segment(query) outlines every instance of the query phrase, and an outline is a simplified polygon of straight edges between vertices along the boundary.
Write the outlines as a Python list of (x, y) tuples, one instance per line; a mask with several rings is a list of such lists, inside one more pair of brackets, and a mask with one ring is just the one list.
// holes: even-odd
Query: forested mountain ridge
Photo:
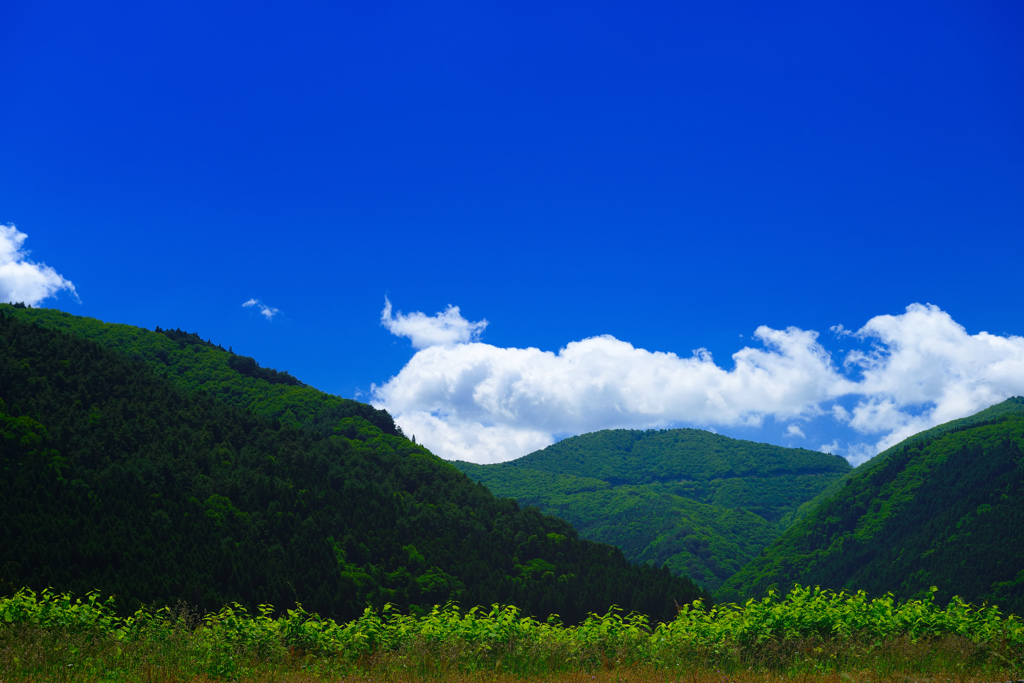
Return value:
[(957, 431), (969, 426), (995, 421), (1007, 414), (1019, 412), (1020, 406), (1012, 398), (972, 415), (947, 422), (915, 434), (901, 442), (881, 452), (872, 458), (846, 473), (843, 477), (833, 482), (824, 490), (812, 499), (799, 506), (794, 513), (784, 516), (781, 525), (784, 530), (805, 517), (827, 499), (831, 498), (843, 488), (849, 478), (861, 475), (883, 464), (891, 455), (900, 451), (910, 444), (932, 439), (947, 432)]
[(907, 439), (854, 471), (837, 492), (799, 520), (759, 556), (724, 584), (717, 596), (728, 600), (760, 595), (773, 586), (785, 591), (793, 582), (837, 589), (862, 589), (875, 594), (893, 592), (899, 599), (919, 595), (933, 585), (939, 587), (938, 599), (947, 600), (955, 594), (971, 602), (994, 602), (1006, 611), (1024, 612), (1024, 400), (1018, 396), (963, 420), (954, 421)]
[[(340, 418), (328, 429), (305, 428), (226, 404), (210, 392), (186, 390), (158, 374), (144, 359), (109, 349), (80, 336), (15, 319), (5, 308), (0, 313), (0, 558), (4, 593), (21, 586), (116, 593), (122, 610), (143, 603), (172, 603), (181, 599), (208, 610), (234, 600), (252, 607), (264, 601), (282, 607), (301, 601), (306, 608), (337, 618), (355, 617), (368, 602), (417, 609), (453, 598), (464, 605), (510, 603), (540, 617), (555, 612), (568, 622), (615, 604), (663, 618), (674, 615), (674, 605), (703, 595), (691, 581), (654, 568), (630, 565), (616, 548), (581, 540), (567, 523), (496, 497), (423, 448), (396, 434), (388, 434), (358, 414)], [(277, 383), (290, 391), (305, 387)]]
[(804, 449), (792, 449), (730, 438), (697, 429), (664, 430), (605, 430), (566, 439), (549, 447), (510, 462), (489, 465), (455, 462), (456, 466), (497, 493), (571, 521), (584, 538), (618, 545), (632, 561), (664, 564), (713, 591), (776, 537), (780, 520), (851, 469), (843, 458)]
[(357, 416), (364, 418), (388, 434), (401, 435), (389, 413), (360, 402), (331, 395), (304, 384), (287, 373), (261, 367), (253, 358), (236, 354), (202, 338), (197, 334), (157, 327), (152, 331), (125, 324), (109, 323), (53, 309), (23, 307), (0, 303), (0, 310), (19, 319), (53, 329), (66, 331), (150, 365), (163, 377), (187, 391), (201, 390), (225, 403), (279, 420), (282, 424), (329, 429), (340, 419)]

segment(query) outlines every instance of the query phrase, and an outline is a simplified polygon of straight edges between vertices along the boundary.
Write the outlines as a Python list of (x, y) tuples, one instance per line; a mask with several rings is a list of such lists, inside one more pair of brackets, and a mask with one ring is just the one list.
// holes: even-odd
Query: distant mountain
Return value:
[(495, 492), (571, 521), (583, 537), (619, 546), (631, 561), (667, 564), (673, 572), (687, 576), (713, 591), (777, 537), (781, 520), (852, 469), (843, 458), (804, 449), (793, 449), (733, 439), (697, 429), (658, 430), (608, 430), (573, 437), (513, 461), (488, 466), (456, 461), (454, 465)]
[[(557, 612), (569, 623), (614, 604), (662, 618), (674, 615), (674, 605), (703, 595), (691, 581), (654, 568), (630, 565), (618, 549), (580, 539), (568, 523), (501, 499), (400, 434), (386, 412), (324, 394), (279, 374), (256, 373), (251, 363), (232, 369), (233, 354), (185, 333), (169, 335), (49, 312), (1, 306), (0, 316), (0, 594), (22, 587), (117, 593), (121, 608), (182, 600), (207, 610), (235, 600), (251, 607), (266, 601), (283, 608), (301, 600), (305, 607), (336, 618), (355, 617), (367, 603), (417, 609), (451, 599), (465, 605), (511, 603), (538, 617)], [(89, 329), (107, 348), (80, 333)]]
[(991, 601), (1008, 611), (1024, 613), (1024, 409), (1024, 398), (1016, 397), (962, 420), (957, 420), (916, 435), (875, 457), (848, 475), (836, 491), (803, 514), (778, 540), (724, 584), (717, 594), (724, 600), (760, 595), (774, 585), (783, 590), (795, 582), (837, 589), (862, 589), (875, 594), (891, 592), (901, 599), (922, 594), (932, 585), (939, 587), (938, 599), (947, 600), (955, 594), (971, 602)]

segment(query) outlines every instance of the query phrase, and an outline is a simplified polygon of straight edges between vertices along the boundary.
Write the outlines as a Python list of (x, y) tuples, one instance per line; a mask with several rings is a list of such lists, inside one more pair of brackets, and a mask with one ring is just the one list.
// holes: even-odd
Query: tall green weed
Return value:
[(462, 610), (455, 604), (435, 607), (422, 617), (402, 614), (388, 606), (378, 612), (369, 608), (357, 619), (342, 624), (298, 608), (278, 614), (267, 604), (254, 615), (235, 603), (200, 618), (186, 609), (140, 610), (125, 619), (116, 615), (113, 598), (102, 599), (95, 593), (82, 597), (25, 589), (0, 600), (0, 638), (4, 652), (0, 681), (52, 671), (92, 671), (117, 681), (116, 672), (158, 661), (174, 662), (189, 675), (224, 680), (241, 679), (259, 667), (290, 667), (321, 675), (341, 675), (370, 669), (427, 677), (456, 673), (537, 676), (556, 673), (644, 668), (669, 674), (710, 668), (724, 672), (767, 670), (782, 674), (858, 671), (939, 673), (989, 672), (1018, 675), (1024, 668), (1024, 624), (1015, 616), (1003, 616), (995, 606), (974, 607), (956, 598), (945, 608), (934, 603), (934, 590), (922, 599), (896, 603), (891, 596), (869, 599), (863, 592), (849, 593), (796, 586), (783, 597), (773, 592), (761, 600), (706, 607), (699, 601), (679, 607), (675, 620), (652, 625), (644, 614), (626, 614), (614, 607), (575, 626), (563, 626), (554, 616), (543, 623), (508, 605)]

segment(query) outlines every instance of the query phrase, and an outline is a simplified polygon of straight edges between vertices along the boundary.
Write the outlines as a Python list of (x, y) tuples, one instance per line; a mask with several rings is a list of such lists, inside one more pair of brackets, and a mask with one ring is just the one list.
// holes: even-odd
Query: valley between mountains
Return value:
[(227, 603), (296, 605), (342, 620), (385, 602), (416, 614), (449, 600), (469, 605), (512, 604), (541, 619), (556, 613), (568, 624), (614, 604), (663, 620), (694, 599), (743, 601), (799, 583), (912, 598), (938, 585), (938, 600), (996, 601), (1005, 611), (1024, 613), (1024, 399), (1015, 398), (908, 439), (855, 469), (839, 456), (732, 439), (700, 430), (607, 430), (573, 437), (509, 463), (488, 466), (444, 461), (405, 437), (390, 415), (369, 405), (320, 392), (294, 377), (187, 332), (111, 324), (58, 311), (2, 304), (0, 311), (0, 595), (25, 587), (118, 595), (121, 609), (186, 601), (207, 610)]
[(800, 506), (818, 495), (852, 469), (845, 459), (828, 454), (733, 439), (697, 429), (666, 430), (609, 430), (573, 437), (511, 462), (490, 465), (456, 462), (457, 467), (495, 492), (572, 522), (584, 538), (616, 545), (634, 562), (668, 566), (673, 572), (686, 575), (713, 592), (780, 535)]

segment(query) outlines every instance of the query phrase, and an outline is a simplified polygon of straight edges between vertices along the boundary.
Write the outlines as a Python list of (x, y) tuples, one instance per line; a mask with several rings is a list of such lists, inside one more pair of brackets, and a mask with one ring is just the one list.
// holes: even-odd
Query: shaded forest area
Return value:
[(186, 391), (202, 391), (227, 404), (249, 410), (259, 415), (276, 418), (283, 424), (331, 430), (342, 418), (360, 416), (387, 434), (402, 436), (401, 431), (387, 412), (363, 403), (322, 392), (299, 381), (286, 372), (260, 367), (255, 360), (203, 339), (196, 333), (165, 329), (158, 326), (152, 331), (125, 324), (109, 323), (56, 310), (1, 304), (0, 309), (19, 319), (51, 329), (66, 331), (149, 365), (162, 377)]
[[(374, 423), (344, 402), (309, 397), (295, 407), (315, 405), (305, 429), (294, 414), (256, 414), (221, 400), (235, 386), (229, 376), (212, 391), (188, 391), (166, 378), (178, 363), (159, 372), (142, 356), (105, 349), (86, 338), (32, 324), (0, 312), (0, 435), (3, 447), (0, 499), (0, 561), (5, 593), (22, 586), (118, 595), (120, 609), (133, 610), (141, 603), (172, 604), (180, 599), (208, 611), (235, 600), (252, 608), (263, 602), (285, 607), (301, 602), (306, 608), (338, 619), (352, 619), (369, 603), (415, 610), (452, 599), (464, 605), (514, 604), (540, 619), (557, 612), (568, 624), (615, 604), (662, 619), (674, 616), (676, 605), (707, 595), (688, 579), (671, 575), (667, 568), (631, 565), (617, 548), (581, 540), (568, 523), (495, 496), (425, 449), (379, 427), (382, 412), (365, 405)], [(166, 340), (183, 354), (203, 347)], [(302, 386), (262, 384), (276, 390), (315, 391)], [(266, 397), (236, 394), (241, 402), (268, 403)]]

